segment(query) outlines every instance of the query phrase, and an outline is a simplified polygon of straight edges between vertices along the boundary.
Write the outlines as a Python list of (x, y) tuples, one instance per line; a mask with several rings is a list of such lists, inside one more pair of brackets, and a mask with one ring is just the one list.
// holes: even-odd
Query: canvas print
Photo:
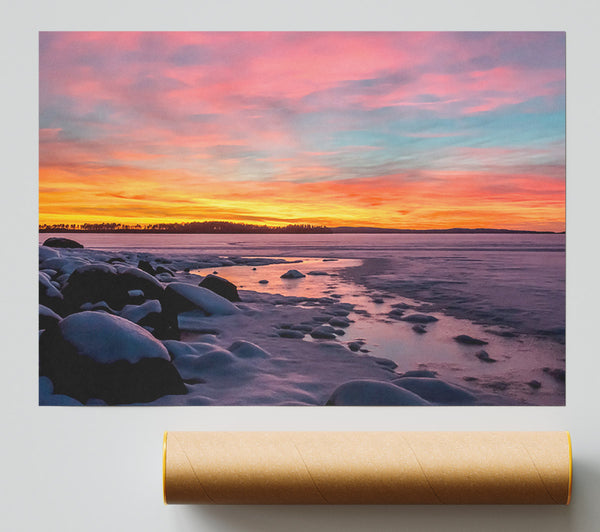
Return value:
[(375, 405), (398, 406), (457, 405), (564, 405), (565, 397), (565, 33), (555, 32), (43, 32), (39, 34), (39, 404), (44, 405)]

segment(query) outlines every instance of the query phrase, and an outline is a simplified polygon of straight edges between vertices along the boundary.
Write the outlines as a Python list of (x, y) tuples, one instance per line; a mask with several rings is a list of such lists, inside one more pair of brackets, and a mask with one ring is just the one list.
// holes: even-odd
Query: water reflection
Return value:
[[(214, 272), (237, 285), (239, 289), (287, 296), (319, 298), (326, 296), (337, 302), (354, 304), (354, 311), (348, 315), (352, 322), (337, 339), (346, 345), (357, 340), (363, 340), (364, 353), (357, 352), (356, 356), (372, 355), (393, 360), (398, 364), (398, 372), (424, 368), (435, 371), (441, 379), (488, 393), (501, 385), (504, 395), (521, 404), (562, 404), (563, 386), (539, 369), (557, 362), (562, 352), (562, 347), (557, 343), (533, 337), (504, 338), (490, 333), (489, 328), (464, 319), (458, 319), (440, 312), (431, 313), (440, 320), (427, 325), (427, 334), (416, 334), (412, 329), (412, 324), (389, 317), (394, 303), (405, 303), (414, 308), (423, 303), (408, 298), (384, 293), (374, 293), (340, 275), (344, 269), (361, 266), (364, 261), (355, 259), (324, 260), (320, 258), (285, 257), (288, 263), (259, 266), (227, 266), (216, 269), (202, 269), (191, 272), (203, 276)], [(474, 355), (482, 347), (460, 345), (452, 339), (460, 333), (487, 340), (486, 350), (498, 363), (486, 364)], [(282, 279), (281, 275), (294, 268), (307, 276), (297, 279)], [(542, 390), (532, 390), (526, 383), (534, 378), (543, 382)], [(321, 342), (307, 334), (302, 341)]]
[[(324, 260), (320, 258), (302, 258), (286, 257), (285, 260), (293, 262), (282, 264), (274, 264), (262, 266), (228, 266), (217, 269), (206, 269), (194, 270), (190, 273), (204, 276), (217, 271), (217, 275), (221, 276), (233, 283), (240, 289), (290, 296), (317, 298), (334, 294), (346, 299), (357, 293), (358, 288), (355, 284), (342, 281), (339, 277), (339, 271), (346, 268), (360, 266), (363, 261), (355, 259)], [(282, 279), (281, 275), (292, 269), (296, 269), (307, 277), (297, 279)], [(259, 282), (265, 280), (269, 283), (263, 284)]]

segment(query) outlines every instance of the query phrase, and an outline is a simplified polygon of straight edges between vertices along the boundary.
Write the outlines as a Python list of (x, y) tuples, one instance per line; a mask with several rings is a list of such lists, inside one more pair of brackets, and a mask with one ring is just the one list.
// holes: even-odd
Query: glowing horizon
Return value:
[(558, 32), (431, 32), (297, 32), (41, 32), (40, 41), (39, 224), (123, 223), (127, 225), (218, 220), (276, 226), (301, 223), (329, 226), (367, 226), (405, 229), (494, 228), (561, 232), (565, 230), (565, 35)]

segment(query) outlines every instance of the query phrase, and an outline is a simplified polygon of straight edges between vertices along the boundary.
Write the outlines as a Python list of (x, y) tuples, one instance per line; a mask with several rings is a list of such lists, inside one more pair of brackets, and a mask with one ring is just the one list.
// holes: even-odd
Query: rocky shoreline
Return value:
[[(118, 253), (89, 249), (72, 240), (61, 238), (47, 240), (39, 249), (40, 405), (119, 405), (123, 404), (192, 405), (447, 405), (512, 404), (495, 392), (484, 393), (440, 379), (436, 372), (416, 367), (400, 373), (395, 361), (370, 355), (362, 339), (343, 339), (355, 305), (341, 302), (335, 293), (324, 297), (288, 297), (241, 289), (219, 275), (209, 274), (202, 278), (189, 272), (194, 269), (241, 265), (252, 267), (289, 262), (281, 259), (204, 256), (200, 254), (170, 257), (130, 251)], [(418, 335), (427, 332), (427, 325), (438, 320), (433, 316), (409, 310), (401, 303), (391, 310), (389, 319), (405, 321)], [(305, 274), (291, 268), (281, 277), (299, 283)], [(466, 336), (454, 338), (457, 343), (483, 346), (486, 342)], [(496, 361), (487, 355), (476, 355), (483, 363)], [(322, 271), (310, 271), (308, 275), (328, 275)]]

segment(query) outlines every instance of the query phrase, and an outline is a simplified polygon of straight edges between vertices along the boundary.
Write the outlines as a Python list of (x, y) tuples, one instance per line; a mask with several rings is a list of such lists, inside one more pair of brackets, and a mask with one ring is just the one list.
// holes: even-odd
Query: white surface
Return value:
[[(10, 531), (238, 531), (401, 531), (597, 531), (600, 527), (600, 448), (597, 383), (600, 368), (597, 342), (598, 274), (597, 218), (599, 137), (598, 4), (584, 1), (474, 1), (368, 2), (330, 2), (179, 2), (108, 0), (93, 2), (40, 2), (3, 3), (1, 32), (2, 102), (2, 206), (1, 316), (3, 347), (0, 407), (3, 421), (0, 529)], [(371, 29), (407, 30), (426, 29), (567, 30), (568, 78), (568, 150), (567, 407), (286, 408), (257, 407), (69, 408), (37, 407), (37, 302), (37, 31), (68, 29)], [(568, 507), (163, 507), (161, 489), (161, 445), (163, 430), (571, 430), (574, 447), (573, 503)]]

